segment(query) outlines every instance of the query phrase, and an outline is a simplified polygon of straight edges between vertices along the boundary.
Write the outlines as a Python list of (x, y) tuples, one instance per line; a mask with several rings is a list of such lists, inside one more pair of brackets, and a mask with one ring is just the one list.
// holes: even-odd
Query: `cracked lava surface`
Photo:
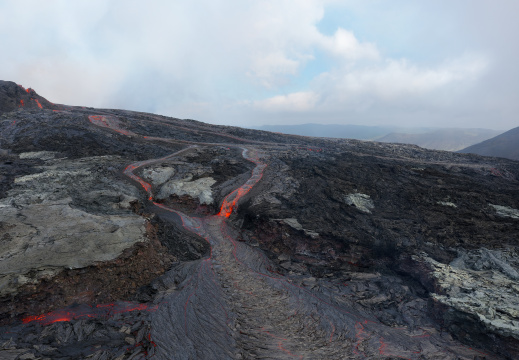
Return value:
[[(481, 352), (461, 345), (434, 329), (414, 329), (389, 327), (379, 322), (372, 316), (363, 312), (337, 287), (322, 281), (320, 287), (308, 287), (295, 276), (285, 276), (273, 271), (274, 266), (259, 248), (237, 241), (238, 232), (227, 220), (237, 208), (241, 199), (260, 181), (267, 164), (266, 155), (258, 144), (248, 145), (226, 144), (242, 149), (242, 156), (255, 164), (249, 179), (225, 197), (216, 216), (191, 217), (175, 209), (153, 201), (152, 186), (134, 173), (139, 168), (168, 161), (191, 150), (198, 145), (192, 145), (163, 158), (142, 161), (128, 165), (123, 173), (144, 189), (155, 213), (163, 219), (176, 224), (187, 231), (203, 238), (211, 245), (210, 255), (204, 259), (178, 263), (162, 277), (163, 288), (152, 304), (119, 303), (62, 311), (25, 318), (23, 323), (38, 322), (42, 325), (79, 318), (106, 317), (119, 312), (148, 311), (151, 327), (148, 337), (154, 346), (143, 357), (161, 359), (430, 359), (473, 358), (486, 355)], [(116, 119), (100, 115), (93, 115), (88, 118), (93, 124), (127, 136), (141, 136), (124, 129)]]

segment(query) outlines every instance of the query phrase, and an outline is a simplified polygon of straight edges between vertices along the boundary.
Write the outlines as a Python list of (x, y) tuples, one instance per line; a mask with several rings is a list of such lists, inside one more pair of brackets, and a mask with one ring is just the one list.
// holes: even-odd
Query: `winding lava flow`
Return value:
[[(161, 278), (162, 289), (154, 305), (118, 305), (117, 311), (131, 311), (136, 306), (143, 310), (151, 310), (151, 336), (155, 346), (149, 356), (161, 359), (379, 359), (465, 358), (470, 359), (482, 353), (462, 346), (430, 329), (392, 328), (381, 323), (372, 316), (363, 312), (336, 287), (321, 280), (318, 288), (307, 288), (294, 276), (285, 276), (272, 270), (274, 266), (261, 250), (237, 241), (238, 231), (226, 221), (237, 208), (240, 200), (261, 180), (267, 164), (262, 160), (265, 154), (257, 147), (249, 145), (225, 145), (230, 147), (241, 148), (243, 157), (255, 164), (249, 179), (225, 197), (217, 215), (198, 217), (191, 217), (177, 210), (153, 201), (153, 187), (133, 172), (147, 165), (165, 162), (182, 153), (190, 151), (196, 146), (191, 146), (165, 157), (133, 163), (126, 167), (124, 174), (142, 186), (158, 217), (179, 225), (188, 233), (204, 238), (210, 245), (210, 255), (202, 260), (178, 263)], [(39, 321), (43, 324), (71, 319), (104, 315), (102, 306), (95, 309), (85, 307), (85, 311), (72, 314), (28, 318), (23, 321)], [(126, 135), (136, 135), (122, 128), (117, 119), (103, 116), (89, 116), (93, 124)]]

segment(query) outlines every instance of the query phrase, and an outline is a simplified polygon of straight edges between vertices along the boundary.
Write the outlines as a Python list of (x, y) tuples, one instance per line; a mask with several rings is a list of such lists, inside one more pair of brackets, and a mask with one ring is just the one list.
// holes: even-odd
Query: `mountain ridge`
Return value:
[(327, 124), (313, 124), (292, 125), (266, 125), (254, 127), (254, 129), (264, 130), (283, 133), (307, 136), (337, 138), (346, 138), (394, 143), (413, 144), (427, 149), (438, 150), (456, 151), (490, 138), (502, 133), (503, 131), (487, 129), (469, 129), (447, 128), (443, 129), (433, 128), (406, 128), (395, 126), (375, 126), (353, 125)]
[(459, 151), (462, 153), (472, 153), (485, 156), (493, 156), (506, 158), (514, 160), (519, 160), (519, 126), (506, 132), (477, 144), (465, 148)]

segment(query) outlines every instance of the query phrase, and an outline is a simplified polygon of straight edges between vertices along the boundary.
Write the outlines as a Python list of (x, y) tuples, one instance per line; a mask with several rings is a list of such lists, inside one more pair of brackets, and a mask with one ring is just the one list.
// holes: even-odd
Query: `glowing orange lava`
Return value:
[(150, 306), (148, 304), (144, 304), (127, 302), (119, 302), (121, 303), (100, 304), (95, 306), (82, 305), (72, 308), (61, 309), (41, 315), (27, 316), (21, 320), (25, 324), (33, 322), (37, 322), (43, 325), (49, 325), (53, 323), (69, 321), (86, 318), (91, 318), (108, 317), (112, 315), (136, 311), (155, 311), (158, 307), (158, 305)]
[(266, 164), (265, 164), (259, 160), (259, 156), (255, 153), (249, 157), (248, 150), (244, 148), (242, 156), (257, 165), (252, 171), (251, 177), (247, 181), (244, 185), (235, 190), (225, 197), (222, 203), (220, 211), (217, 215), (228, 218), (236, 207), (240, 199), (246, 194), (261, 180)]
[(40, 109), (43, 109), (43, 107), (38, 100), (39, 99), (31, 99), (35, 101)]

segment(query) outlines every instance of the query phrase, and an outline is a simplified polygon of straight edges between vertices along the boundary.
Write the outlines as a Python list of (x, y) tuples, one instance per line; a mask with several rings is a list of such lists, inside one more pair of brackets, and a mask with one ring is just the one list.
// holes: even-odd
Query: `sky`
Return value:
[(0, 0), (0, 79), (9, 80), (33, 89), (52, 102), (74, 105), (135, 110), (213, 123), (248, 127), (266, 124), (301, 124), (305, 123), (486, 128), (505, 130), (518, 126), (519, 94), (519, 20), (519, 1), (513, 0), (357, 0), (191, 0), (187, 1), (83, 0)]

